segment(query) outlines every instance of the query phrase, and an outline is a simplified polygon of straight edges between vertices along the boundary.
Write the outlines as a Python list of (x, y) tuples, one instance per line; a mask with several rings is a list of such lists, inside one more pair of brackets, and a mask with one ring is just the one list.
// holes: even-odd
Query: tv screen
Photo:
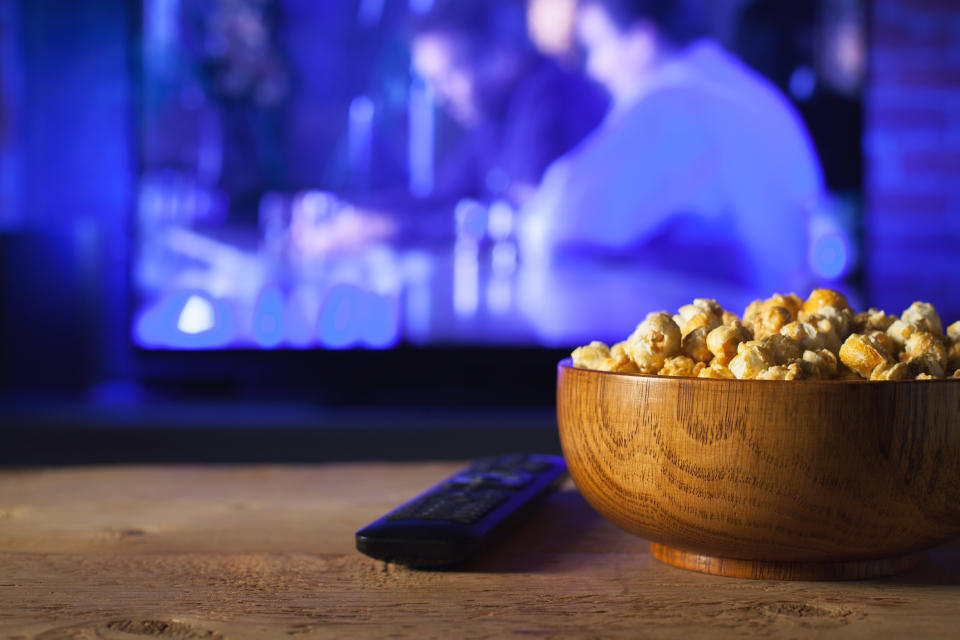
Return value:
[(860, 210), (860, 92), (865, 56), (863, 1), (825, 0), (801, 3), (735, 0), (676, 3), (673, 16), (633, 16), (625, 2), (557, 0), (142, 0), (140, 23), (138, 154), (132, 337), (145, 349), (389, 349), (399, 346), (573, 346), (593, 339), (622, 340), (649, 311), (675, 308), (697, 297), (711, 297), (738, 313), (753, 298), (827, 283), (857, 299)]

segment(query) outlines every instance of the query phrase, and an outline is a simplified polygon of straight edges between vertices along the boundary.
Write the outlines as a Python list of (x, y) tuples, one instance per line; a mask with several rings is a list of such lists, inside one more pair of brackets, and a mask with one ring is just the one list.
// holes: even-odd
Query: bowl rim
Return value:
[(606, 371), (574, 367), (572, 361), (573, 357), (569, 356), (558, 361), (557, 369), (567, 369), (595, 374), (628, 378), (654, 379), (658, 380), (691, 381), (710, 383), (745, 384), (757, 384), (778, 383), (836, 385), (878, 385), (911, 384), (948, 383), (953, 384), (960, 383), (960, 378), (949, 377), (924, 380), (898, 380), (894, 381), (872, 380), (813, 379), (801, 380), (773, 380), (714, 378), (707, 378), (680, 376), (663, 376), (655, 374), (641, 374)]

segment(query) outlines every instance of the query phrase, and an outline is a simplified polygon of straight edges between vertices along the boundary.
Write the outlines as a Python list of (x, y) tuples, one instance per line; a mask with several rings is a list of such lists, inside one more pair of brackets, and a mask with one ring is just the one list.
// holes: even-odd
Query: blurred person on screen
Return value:
[(431, 88), (438, 104), (463, 130), (462, 142), (437, 169), (434, 197), (504, 198), (518, 204), (533, 191), (550, 163), (577, 145), (603, 118), (608, 104), (601, 88), (582, 75), (538, 53), (528, 37), (523, 1), (519, 0), (443, 0), (414, 24), (411, 51), (414, 69)]
[(823, 176), (816, 152), (800, 118), (779, 90), (705, 35), (695, 0), (581, 0), (576, 17), (576, 33), (584, 50), (587, 73), (607, 89), (614, 104), (601, 125), (578, 146), (551, 165), (523, 213), (521, 241), (526, 264), (561, 265), (588, 255), (612, 261), (621, 272), (626, 265), (693, 277), (685, 282), (703, 282), (699, 288), (682, 294), (716, 296), (722, 285), (739, 304), (742, 299), (807, 286), (806, 214), (823, 191)]
[(453, 235), (453, 208), (464, 198), (488, 204), (499, 199), (519, 207), (535, 190), (549, 164), (575, 147), (602, 121), (610, 103), (601, 86), (579, 73), (538, 52), (528, 36), (523, 0), (438, 0), (431, 10), (411, 23), (410, 50), (413, 68), (430, 89), (434, 100), (456, 126), (456, 140), (438, 153), (432, 191), (426, 196), (395, 192), (381, 192), (355, 198), (338, 220), (338, 227), (349, 224), (352, 242), (343, 242), (337, 229), (323, 228), (318, 243), (304, 235), (300, 244), (312, 244), (327, 250), (333, 245), (348, 245), (388, 236), (402, 239), (448, 241)]

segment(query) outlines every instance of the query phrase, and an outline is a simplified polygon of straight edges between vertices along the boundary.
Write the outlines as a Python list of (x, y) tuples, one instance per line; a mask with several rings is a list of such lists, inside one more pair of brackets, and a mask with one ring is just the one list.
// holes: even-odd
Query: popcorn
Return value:
[(709, 363), (713, 357), (713, 354), (708, 347), (707, 342), (708, 330), (705, 326), (700, 326), (687, 333), (682, 339), (681, 347), (684, 355), (696, 361), (703, 363)]
[(777, 305), (764, 306), (753, 325), (753, 331), (755, 339), (761, 339), (779, 332), (783, 326), (793, 321), (793, 317), (787, 308)]
[(943, 378), (945, 375), (945, 370), (942, 363), (937, 359), (929, 354), (926, 354), (910, 359), (907, 363), (912, 371), (920, 375), (929, 375), (935, 378)]
[[(947, 334), (949, 342), (948, 355), (948, 369), (958, 371), (960, 371), (960, 320), (950, 325), (947, 329)], [(953, 377), (958, 377), (956, 372)]]
[(823, 308), (829, 306), (839, 310), (843, 309), (850, 310), (849, 305), (844, 295), (836, 291), (825, 289), (815, 289), (810, 294), (804, 303), (802, 310), (807, 313), (817, 313)]
[(946, 333), (950, 341), (954, 343), (960, 341), (960, 320), (950, 325), (947, 329)]
[(605, 343), (598, 341), (593, 341), (589, 345), (579, 347), (573, 351), (572, 356), (574, 366), (578, 368), (597, 369), (599, 364), (610, 358), (610, 349)]
[(786, 365), (793, 361), (801, 358), (804, 350), (802, 346), (795, 341), (781, 334), (777, 333), (761, 340), (761, 348), (766, 352), (767, 358), (773, 365)]
[(812, 325), (815, 329), (822, 342), (824, 348), (830, 349), (831, 351), (838, 352), (843, 342), (850, 333), (844, 331), (843, 322), (843, 318), (831, 315), (828, 310), (826, 315), (814, 314), (810, 314), (800, 311), (800, 321)]
[(698, 377), (704, 378), (725, 379), (734, 379), (735, 377), (733, 373), (725, 366), (721, 364), (713, 363), (702, 369), (699, 373)]
[[(724, 310), (721, 315), (722, 326), (742, 326), (740, 319), (737, 315), (731, 312)], [(958, 328), (958, 333), (960, 333), (960, 328)]]
[(939, 316), (931, 304), (917, 301), (911, 304), (909, 308), (905, 310), (901, 316), (901, 320), (913, 326), (919, 330), (939, 335), (943, 333), (942, 325)]
[(807, 375), (800, 363), (795, 362), (785, 366), (781, 365), (776, 365), (761, 372), (756, 379), (761, 380), (799, 380), (806, 379)]
[(948, 370), (956, 370), (960, 369), (960, 340), (956, 340), (951, 346), (948, 352)]
[(943, 378), (948, 362), (948, 353), (940, 338), (931, 333), (923, 331), (917, 331), (910, 336), (906, 342), (903, 353), (899, 354), (901, 361), (909, 364), (916, 373), (926, 373), (938, 378)]
[(623, 341), (613, 345), (610, 349), (611, 357), (615, 362), (615, 367), (611, 370), (623, 373), (640, 373), (639, 367), (634, 363), (626, 349), (627, 342)]
[(830, 379), (836, 376), (838, 368), (838, 357), (832, 352), (826, 349), (819, 349), (815, 351), (808, 350), (804, 351), (801, 362), (806, 365), (805, 368), (810, 377), (814, 377), (824, 379)]
[(805, 301), (790, 293), (752, 302), (745, 311), (742, 323), (735, 313), (724, 310), (715, 300), (700, 298), (680, 308), (674, 317), (665, 312), (650, 313), (627, 339), (610, 347), (599, 341), (576, 349), (572, 354), (575, 367), (623, 373), (727, 379), (792, 380), (820, 379), (888, 381), (960, 378), (960, 321), (950, 324), (944, 336), (941, 321), (932, 304), (915, 301), (899, 318), (874, 308), (855, 314), (842, 294), (826, 289), (816, 289)]
[(738, 349), (738, 355), (731, 360), (728, 367), (737, 379), (750, 379), (755, 378), (763, 371), (773, 364), (769, 360), (765, 351), (757, 341), (752, 341), (747, 343), (742, 343)]
[(899, 354), (898, 346), (890, 337), (887, 333), (877, 330), (870, 330), (863, 333), (872, 337), (878, 341), (890, 354), (895, 356)]
[(897, 362), (899, 363), (882, 363), (877, 365), (871, 373), (869, 379), (873, 381), (892, 380), (907, 380), (912, 377), (912, 373), (908, 364)]
[(764, 302), (760, 300), (755, 300), (748, 305), (744, 313), (743, 320), (742, 319), (743, 324), (752, 330), (758, 319), (763, 309)]
[(678, 314), (673, 319), (681, 328), (681, 332), (684, 337), (694, 330), (701, 327), (706, 328), (707, 332), (723, 324), (723, 310), (715, 300), (703, 299), (696, 299), (692, 304), (683, 306), (678, 310)]
[(903, 321), (904, 320), (897, 319), (890, 325), (886, 331), (887, 336), (891, 339), (896, 346), (897, 352), (902, 351), (905, 347), (906, 342), (909, 338), (916, 330), (914, 326)]
[(782, 327), (780, 333), (785, 336), (793, 340), (806, 350), (815, 350), (827, 348), (827, 336), (820, 332), (817, 327), (808, 322), (802, 322), (794, 321)]
[(639, 373), (639, 369), (623, 350), (622, 343), (618, 343), (613, 349), (608, 348), (606, 344), (595, 340), (588, 345), (575, 349), (572, 356), (574, 366), (579, 368), (626, 373)]
[(677, 356), (666, 360), (658, 375), (665, 376), (692, 377), (697, 377), (702, 369), (706, 367), (705, 362), (695, 362), (692, 358), (685, 356)]
[(627, 340), (626, 351), (642, 373), (656, 373), (661, 369), (666, 359), (680, 354), (682, 337), (680, 329), (670, 316), (664, 312), (655, 312), (648, 315)]
[(881, 311), (871, 307), (868, 311), (855, 314), (852, 319), (852, 330), (857, 333), (866, 333), (870, 331), (881, 331), (885, 332), (894, 321), (897, 320), (896, 316), (891, 316)]
[(767, 304), (779, 306), (787, 309), (790, 313), (792, 318), (796, 319), (800, 310), (803, 308), (804, 301), (795, 294), (791, 293), (786, 295), (776, 294), (767, 301)]
[(706, 338), (706, 346), (713, 355), (713, 362), (726, 366), (737, 353), (737, 346), (748, 338), (747, 331), (737, 322), (736, 324), (724, 325), (709, 332)]
[(947, 361), (947, 351), (940, 339), (931, 333), (921, 331), (912, 334), (907, 341), (901, 359), (907, 361), (915, 358), (928, 356), (940, 362), (945, 365)]
[(860, 334), (851, 334), (845, 341), (839, 351), (840, 360), (848, 367), (864, 378), (869, 378), (873, 370), (880, 364), (893, 364), (894, 360), (887, 350), (873, 337)]

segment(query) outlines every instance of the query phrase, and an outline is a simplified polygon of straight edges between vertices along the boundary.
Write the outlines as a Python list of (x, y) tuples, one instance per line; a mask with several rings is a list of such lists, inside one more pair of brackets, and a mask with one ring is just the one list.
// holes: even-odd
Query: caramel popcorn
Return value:
[(697, 328), (705, 328), (707, 333), (723, 323), (723, 310), (716, 301), (707, 299), (696, 299), (692, 304), (681, 307), (674, 319), (676, 323), (681, 329), (682, 336), (686, 336)]
[(804, 322), (794, 321), (782, 327), (780, 333), (796, 342), (806, 350), (815, 350), (827, 348), (827, 339), (825, 335), (819, 331), (817, 327), (810, 323)]
[(623, 341), (613, 345), (610, 349), (611, 357), (615, 363), (614, 371), (625, 373), (640, 373), (639, 368), (631, 358), (626, 349), (627, 342)]
[(758, 341), (751, 341), (747, 343), (742, 343), (738, 349), (738, 354), (730, 362), (728, 367), (737, 379), (748, 379), (755, 378), (761, 374), (764, 370), (774, 364), (768, 359), (767, 354)]
[(572, 355), (574, 367), (625, 373), (639, 373), (639, 369), (624, 351), (620, 343), (612, 349), (602, 342), (595, 341), (586, 346), (577, 348)]
[(748, 305), (744, 313), (742, 323), (752, 331), (752, 329), (759, 317), (764, 305), (764, 302), (760, 300), (755, 300)]
[(805, 301), (790, 293), (752, 302), (744, 312), (743, 320), (711, 299), (699, 298), (680, 308), (674, 316), (664, 312), (650, 313), (627, 340), (608, 347), (600, 341), (576, 349), (572, 354), (575, 367), (623, 373), (727, 379), (786, 380), (832, 379), (885, 381), (960, 378), (960, 321), (949, 325), (944, 336), (941, 319), (932, 305), (916, 301), (898, 317), (873, 308), (856, 314), (842, 293), (826, 289), (815, 289)]
[(648, 315), (627, 340), (626, 351), (642, 373), (657, 373), (662, 367), (667, 358), (679, 355), (681, 348), (681, 342), (682, 338), (680, 329), (670, 316), (664, 312), (655, 312)]
[(706, 338), (706, 344), (713, 357), (712, 362), (726, 366), (737, 353), (737, 346), (749, 337), (744, 327), (738, 322), (727, 324), (710, 331)]
[(849, 310), (849, 305), (844, 295), (838, 292), (827, 289), (815, 289), (811, 293), (806, 301), (804, 302), (802, 310), (807, 313), (817, 313), (823, 308), (828, 306), (838, 310), (844, 309)]
[(838, 368), (838, 358), (834, 353), (826, 349), (819, 349), (815, 351), (807, 350), (803, 352), (802, 361), (810, 377), (825, 379), (830, 379), (836, 376)]
[(597, 369), (599, 364), (610, 358), (610, 349), (605, 343), (598, 341), (593, 341), (588, 345), (579, 347), (574, 350), (572, 354), (573, 363), (575, 367), (580, 368)]
[(734, 313), (724, 310), (721, 316), (722, 326), (732, 326), (743, 327), (740, 318)]
[(872, 337), (880, 343), (891, 355), (898, 356), (900, 352), (897, 344), (890, 337), (886, 332), (878, 330), (869, 330), (863, 333)]
[(785, 295), (776, 294), (767, 301), (767, 304), (778, 306), (785, 308), (789, 311), (793, 319), (797, 318), (800, 311), (803, 307), (804, 301), (795, 294), (792, 293)]
[(929, 375), (935, 378), (943, 378), (946, 372), (941, 362), (936, 358), (928, 354), (910, 359), (907, 363), (912, 371), (919, 375), (924, 374)]
[(877, 365), (871, 373), (869, 380), (906, 380), (912, 377), (910, 367), (904, 363), (882, 363)]
[(933, 334), (921, 331), (915, 333), (910, 336), (906, 343), (901, 359), (907, 361), (920, 357), (928, 356), (945, 365), (947, 360), (947, 351), (940, 339)]
[(843, 341), (849, 333), (845, 329), (842, 317), (831, 316), (828, 311), (827, 315), (813, 314), (808, 314), (802, 311), (800, 312), (800, 322), (811, 325), (815, 330), (819, 340), (822, 343), (823, 347), (835, 352), (838, 352)]
[(713, 354), (708, 347), (707, 343), (708, 329), (704, 326), (700, 326), (687, 333), (682, 339), (682, 351), (684, 355), (689, 357), (698, 362), (707, 363), (713, 358)]
[(782, 327), (793, 321), (793, 317), (788, 309), (784, 307), (776, 305), (770, 305), (763, 308), (753, 326), (754, 338), (761, 339), (779, 333)]
[(960, 320), (950, 325), (947, 329), (947, 335), (950, 341), (954, 343), (960, 341)]
[(954, 370), (954, 377), (960, 377), (960, 320), (950, 325), (947, 329), (947, 334), (949, 343), (948, 352), (948, 370)]
[(788, 365), (777, 365), (770, 367), (759, 374), (755, 379), (762, 380), (801, 380), (807, 378), (807, 374), (801, 364), (797, 362), (793, 362)]
[(849, 308), (839, 308), (827, 305), (820, 308), (815, 312), (801, 311), (798, 315), (799, 320), (816, 324), (821, 331), (834, 333), (839, 336), (845, 336), (850, 334), (852, 325), (853, 313)]
[(845, 365), (865, 378), (869, 378), (873, 370), (880, 364), (890, 364), (894, 363), (892, 356), (875, 338), (861, 334), (851, 334), (842, 345), (839, 351), (839, 358)]
[(955, 340), (948, 351), (948, 369), (956, 372), (960, 372), (960, 340)]
[(666, 360), (658, 375), (666, 376), (687, 377), (697, 377), (701, 370), (705, 368), (706, 364), (702, 362), (698, 362), (691, 358), (686, 356), (677, 356)]
[(704, 378), (727, 379), (734, 379), (735, 377), (733, 373), (725, 366), (721, 364), (713, 363), (702, 369), (699, 373), (698, 377)]
[(885, 332), (894, 321), (897, 320), (896, 316), (891, 316), (881, 311), (871, 307), (868, 311), (855, 314), (852, 319), (852, 328), (855, 333), (866, 333), (870, 331), (878, 331)]
[(786, 365), (802, 357), (804, 350), (801, 345), (780, 333), (776, 333), (761, 340), (761, 347), (765, 352), (769, 361), (775, 365)]
[(917, 328), (918, 330), (939, 335), (943, 333), (941, 321), (932, 304), (917, 301), (911, 304), (909, 308), (905, 310), (901, 316), (901, 320)]
[(898, 352), (903, 350), (909, 337), (916, 331), (915, 327), (897, 318), (887, 329), (886, 334), (895, 345)]

